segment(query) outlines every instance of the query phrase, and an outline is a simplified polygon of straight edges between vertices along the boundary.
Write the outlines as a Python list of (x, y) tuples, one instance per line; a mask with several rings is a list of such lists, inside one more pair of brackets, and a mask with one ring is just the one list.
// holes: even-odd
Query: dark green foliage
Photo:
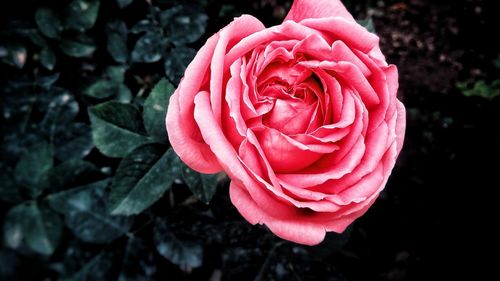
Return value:
[(0, 162), (0, 201), (10, 203), (16, 203), (21, 201), (21, 196), (19, 191), (18, 186), (15, 181), (13, 172), (9, 166), (4, 165)]
[(196, 197), (203, 202), (207, 204), (210, 202), (216, 191), (218, 180), (219, 174), (201, 174), (195, 171), (184, 165), (183, 164), (182, 171), (182, 175), (184, 180), (186, 184)]
[(111, 280), (114, 275), (112, 271), (116, 264), (119, 259), (118, 254), (111, 251), (104, 250), (97, 254), (88, 260), (79, 267), (76, 271), (69, 274), (60, 280), (67, 281), (75, 281), (98, 280)]
[(55, 66), (56, 62), (56, 57), (53, 51), (48, 47), (44, 47), (40, 52), (40, 63), (48, 70), (53, 70)]
[(61, 163), (48, 171), (43, 183), (46, 188), (51, 192), (56, 192), (86, 183), (92, 182), (92, 180), (101, 179), (103, 176), (99, 169), (93, 163), (76, 158), (71, 159)]
[(194, 57), (196, 55), (196, 51), (194, 49), (185, 47), (176, 47), (166, 54), (164, 62), (165, 73), (168, 78), (175, 83), (179, 83), (180, 79), (183, 77), (185, 69)]
[(159, 61), (161, 59), (166, 47), (167, 42), (160, 32), (159, 34), (157, 31), (148, 32), (138, 39), (132, 51), (131, 57), (133, 62), (150, 63)]
[(128, 240), (125, 248), (125, 252), (123, 258), (122, 268), (118, 278), (119, 281), (142, 281), (151, 280), (152, 276), (156, 273), (157, 269), (157, 265), (155, 263), (155, 259), (154, 252), (152, 252), (141, 238), (137, 238), (132, 235)]
[(58, 215), (51, 210), (32, 201), (31, 201), (12, 207), (5, 217), (3, 228), (3, 236), (5, 245), (10, 248), (15, 249), (20, 249), (24, 246), (35, 252), (45, 255), (51, 255), (57, 247), (61, 236), (62, 228), (62, 223)]
[(107, 36), (107, 49), (110, 54), (116, 62), (120, 63), (124, 63), (127, 62), (129, 55), (128, 50), (126, 44), (126, 38), (124, 38), (119, 34), (115, 32), (109, 32)]
[(107, 50), (111, 56), (116, 62), (121, 63), (126, 63), (129, 58), (129, 51), (127, 45), (127, 40), (128, 36), (127, 35), (128, 31), (126, 25), (123, 21), (113, 21), (108, 24), (106, 33), (107, 39)]
[(44, 187), (43, 180), (47, 173), (53, 167), (53, 146), (44, 142), (39, 142), (28, 149), (20, 158), (16, 165), (14, 174), (16, 181), (22, 188), (26, 189), (26, 192), (33, 198), (35, 198), (43, 191)]
[(374, 33), (376, 32), (374, 24), (372, 18), (366, 18), (368, 19), (358, 20), (357, 21), (358, 23), (364, 27), (370, 32)]
[(164, 11), (159, 14), (159, 19), (160, 23), (167, 31), (168, 40), (177, 45), (181, 45), (195, 42), (204, 34), (208, 17), (203, 11), (198, 8), (195, 8), (191, 6), (185, 6), (179, 5)]
[(77, 38), (71, 39), (65, 39), (61, 41), (59, 47), (62, 52), (69, 56), (78, 58), (87, 57), (92, 55), (96, 49), (95, 43), (93, 41), (90, 37), (86, 37), (82, 35)]
[(89, 154), (94, 145), (92, 138), (90, 125), (83, 123), (74, 122), (65, 126), (65, 130), (63, 130), (54, 137), (54, 151), (55, 157), (62, 161), (70, 159), (75, 158), (79, 159), (84, 157)]
[[(17, 255), (34, 254), (52, 257), (40, 270), (59, 275), (58, 280), (150, 280), (157, 274), (159, 262), (185, 270), (202, 266), (203, 246), (190, 237), (170, 231), (161, 233), (170, 228), (154, 203), (173, 207), (183, 202), (175, 202), (171, 188), (182, 182), (182, 164), (168, 144), (165, 121), (169, 100), (185, 68), (196, 52), (193, 45), (204, 35), (208, 18), (199, 6), (163, 2), (158, 6), (131, 0), (117, 0), (114, 4), (97, 0), (71, 0), (62, 5), (45, 6), (34, 9), (31, 25), (21, 26), (13, 31), (21, 38), (0, 46), (0, 60), (14, 67), (23, 68), (33, 60), (35, 71), (26, 73), (25, 77), (13, 79), (4, 87), (0, 105), (2, 109), (2, 150), (0, 200), (6, 204), (2, 235), (6, 249), (0, 252), (0, 259), (10, 259), (14, 269), (17, 265)], [(200, 200), (207, 203), (213, 195), (216, 182), (191, 170), (183, 176)], [(140, 8), (148, 8), (135, 23), (120, 17), (117, 8), (125, 11), (131, 7)], [(17, 276), (16, 271), (1, 267), (2, 276)], [(110, 9), (118, 16), (102, 15), (102, 11)], [(150, 72), (141, 70), (139, 65), (146, 65)], [(170, 198), (166, 203), (163, 195), (167, 192)], [(58, 250), (62, 236), (64, 248)], [(163, 73), (168, 73), (167, 78), (160, 79)], [(88, 245), (104, 245), (104, 249)]]
[(149, 135), (156, 141), (162, 143), (166, 143), (167, 139), (165, 121), (165, 117), (166, 115), (170, 97), (173, 93), (175, 89), (172, 84), (165, 79), (163, 79), (158, 82), (149, 95), (144, 104), (143, 117), (145, 128)]
[(133, 222), (133, 217), (115, 216), (108, 214), (106, 206), (105, 195), (105, 188), (108, 184), (108, 180), (104, 180), (98, 182), (52, 194), (47, 197), (47, 201), (54, 210), (64, 215), (66, 225), (73, 233), (77, 237), (85, 242), (100, 243), (108, 243), (116, 239), (127, 232), (130, 228)]
[(480, 80), (475, 82), (470, 85), (472, 83), (463, 82), (457, 83), (457, 88), (461, 91), (464, 96), (471, 97), (475, 96), (490, 100), (491, 100), (500, 95), (500, 79), (497, 79), (488, 84), (485, 80)]
[(93, 27), (97, 19), (100, 4), (100, 0), (72, 0), (66, 7), (64, 10), (65, 20), (65, 27), (68, 29), (73, 29), (82, 32)]
[(52, 9), (42, 7), (37, 10), (35, 14), (35, 19), (39, 29), (42, 34), (50, 38), (59, 38), (60, 34), (63, 30), (63, 26), (61, 21)]
[(102, 72), (101, 77), (87, 87), (84, 92), (86, 95), (96, 99), (104, 99), (113, 98), (125, 103), (129, 103), (132, 98), (132, 94), (130, 90), (124, 83), (125, 77), (126, 67), (122, 66), (109, 66)]
[(203, 255), (203, 249), (201, 245), (193, 241), (185, 240), (179, 238), (169, 229), (168, 222), (164, 220), (158, 219), (155, 224), (154, 235), (154, 240), (158, 253), (171, 262), (183, 268), (189, 269), (198, 267), (202, 265)]
[(155, 202), (160, 199), (164, 192), (169, 189), (174, 180), (180, 176), (180, 163), (175, 153), (170, 149), (166, 151), (163, 146), (155, 144), (147, 144), (137, 148), (127, 155), (121, 162), (114, 177), (109, 198), (109, 210), (111, 214), (120, 215), (128, 215), (139, 214)]
[(135, 148), (148, 141), (144, 129), (141, 116), (139, 111), (135, 106), (114, 101), (111, 101), (89, 108), (89, 114), (92, 126), (92, 134), (94, 142), (98, 149), (105, 155), (111, 157), (123, 157)]

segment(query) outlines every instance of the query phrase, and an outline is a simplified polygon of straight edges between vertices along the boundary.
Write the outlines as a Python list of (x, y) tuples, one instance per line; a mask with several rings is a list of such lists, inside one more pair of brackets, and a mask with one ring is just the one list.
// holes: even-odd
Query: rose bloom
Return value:
[(231, 201), (245, 219), (252, 224), (264, 224), (279, 237), (302, 244), (312, 245), (320, 243), (328, 231), (341, 232), (372, 205), (387, 181), (403, 143), (405, 127), (405, 108), (397, 98), (398, 78), (397, 67), (387, 64), (379, 46), (379, 38), (357, 23), (339, 0), (296, 0), (282, 24), (267, 28), (257, 19), (248, 15), (241, 16), (207, 40), (188, 67), (179, 86), (170, 99), (166, 121), (170, 143), (181, 159), (191, 168), (202, 173), (214, 173), (225, 171), (231, 179), (230, 190)]

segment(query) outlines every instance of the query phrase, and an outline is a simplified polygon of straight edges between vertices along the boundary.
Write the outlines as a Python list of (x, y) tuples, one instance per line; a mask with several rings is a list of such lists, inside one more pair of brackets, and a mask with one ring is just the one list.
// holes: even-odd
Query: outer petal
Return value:
[(217, 158), (206, 143), (204, 143), (199, 130), (193, 118), (194, 110), (194, 96), (199, 93), (206, 75), (211, 75), (210, 79), (211, 83), (210, 88), (212, 92), (211, 95), (212, 106), (217, 117), (216, 121), (220, 122), (221, 102), (221, 77), (223, 70), (224, 60), (223, 58), (226, 52), (226, 48), (233, 45), (245, 37), (264, 28), (261, 22), (251, 16), (243, 15), (224, 28), (218, 33), (209, 38), (186, 69), (184, 77), (174, 95), (171, 97), (166, 118), (166, 125), (170, 142), (175, 151), (184, 162), (193, 169), (203, 173), (215, 173), (221, 171), (222, 169), (218, 162)]
[(215, 173), (223, 170), (218, 163), (217, 159), (208, 146), (200, 137), (200, 133), (193, 118), (194, 98), (200, 87), (206, 73), (218, 39), (217, 34), (207, 40), (205, 44), (199, 51), (193, 60), (187, 68), (184, 77), (175, 93), (171, 96), (166, 118), (166, 126), (168, 133), (169, 140), (173, 148), (182, 160), (193, 169), (199, 172), (208, 173)]
[(186, 126), (187, 120), (181, 117), (178, 99), (179, 95), (178, 90), (170, 99), (166, 121), (169, 140), (177, 155), (189, 166), (196, 171), (204, 173), (216, 173), (221, 171), (222, 169), (218, 162), (216, 157), (206, 143), (197, 141), (191, 137), (193, 131), (198, 131), (198, 128), (193, 128), (196, 124), (190, 127)]
[(219, 32), (219, 39), (215, 48), (210, 66), (210, 97), (211, 105), (218, 124), (220, 125), (221, 121), (222, 96), (223, 82), (223, 75), (228, 68), (224, 68), (225, 64), (225, 56), (229, 49), (233, 47), (233, 45), (252, 34), (265, 29), (265, 26), (257, 19), (249, 15), (243, 15), (237, 18)]
[(304, 19), (313, 18), (318, 18), (339, 16), (352, 21), (355, 21), (351, 14), (347, 10), (340, 0), (295, 0), (285, 20), (292, 20), (296, 22), (299, 22)]
[(325, 228), (320, 224), (312, 222), (309, 222), (299, 218), (296, 220), (290, 219), (290, 220), (273, 217), (264, 212), (253, 200), (251, 196), (245, 191), (246, 190), (233, 180), (230, 185), (230, 197), (232, 202), (244, 218), (252, 224), (256, 224), (258, 223), (267, 225), (274, 234), (282, 238), (290, 241), (307, 245), (316, 245), (323, 241), (326, 233)]
[(402, 149), (404, 141), (405, 132), (406, 124), (406, 113), (404, 105), (399, 101), (397, 101), (397, 111), (396, 132), (397, 151), (398, 155)]

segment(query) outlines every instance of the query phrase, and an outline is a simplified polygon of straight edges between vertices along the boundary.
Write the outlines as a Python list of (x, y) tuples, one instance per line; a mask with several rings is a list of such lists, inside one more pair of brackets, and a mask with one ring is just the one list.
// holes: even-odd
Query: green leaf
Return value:
[(139, 38), (134, 47), (132, 53), (132, 62), (150, 63), (158, 61), (162, 58), (164, 51), (166, 47), (166, 41), (159, 32), (149, 32)]
[(19, 193), (18, 187), (14, 180), (14, 176), (11, 169), (7, 166), (1, 163), (0, 164), (0, 202), (16, 203), (20, 202), (22, 199)]
[(45, 68), (49, 70), (53, 70), (56, 63), (56, 57), (54, 53), (49, 47), (46, 47), (42, 49), (40, 53), (40, 62)]
[(39, 206), (36, 202), (28, 202), (16, 206), (10, 209), (6, 216), (3, 229), (4, 241), (7, 246), (14, 249), (18, 249), (25, 244), (32, 250), (43, 255), (51, 255), (57, 247), (61, 236), (62, 228), (62, 224), (58, 215), (49, 209), (43, 206)]
[(125, 63), (128, 61), (129, 57), (129, 52), (126, 43), (126, 39), (122, 36), (119, 34), (115, 32), (108, 32), (107, 35), (107, 50), (111, 56), (116, 62), (121, 63)]
[(145, 134), (142, 122), (142, 118), (138, 109), (132, 105), (124, 104), (114, 101), (110, 101), (92, 107), (88, 109), (92, 128), (92, 134), (93, 140), (97, 148), (105, 155), (109, 157), (123, 157), (131, 151), (142, 144), (146, 143), (148, 140)]
[(161, 31), (154, 23), (147, 19), (143, 19), (135, 24), (130, 30), (131, 33), (136, 34), (137, 34), (150, 31), (151, 32), (161, 32)]
[(119, 86), (122, 84), (117, 84), (116, 82), (107, 80), (98, 80), (87, 88), (85, 89), (84, 94), (91, 97), (95, 98), (102, 99), (108, 98), (112, 96), (115, 96), (119, 90)]
[[(49, 89), (53, 88), (53, 84), (58, 81), (60, 75), (58, 74), (60, 73), (56, 73), (52, 74), (43, 76), (41, 75), (36, 77), (34, 82), (36, 85), (41, 87), (46, 90), (51, 90)], [(58, 92), (67, 92), (67, 91), (61, 88), (58, 88), (63, 90)], [(53, 93), (58, 91), (54, 91), (49, 94), (55, 94)]]
[(84, 123), (79, 123), (75, 122), (65, 126), (65, 130), (63, 130), (57, 133), (54, 138), (54, 143), (55, 155), (58, 159), (63, 161), (75, 158), (81, 159), (88, 155), (94, 146), (92, 138), (91, 130), (90, 126)]
[(128, 87), (123, 84), (125, 77), (126, 68), (122, 66), (109, 66), (103, 71), (102, 75), (102, 79), (98, 80), (92, 84), (84, 90), (84, 94), (91, 97), (99, 99), (103, 99), (111, 97), (118, 97), (120, 100), (124, 98), (129, 101), (130, 101), (132, 94)]
[(48, 189), (53, 192), (62, 190), (66, 189), (87, 183), (93, 182), (99, 179), (102, 179), (102, 175), (97, 167), (92, 163), (75, 158), (64, 162), (53, 168), (49, 171), (47, 176), (46, 183)]
[(173, 93), (175, 89), (172, 84), (163, 78), (156, 84), (147, 98), (144, 104), (143, 116), (145, 128), (149, 135), (156, 141), (162, 143), (168, 143), (165, 124), (165, 119), (170, 97)]
[(62, 32), (63, 28), (61, 20), (57, 16), (55, 12), (51, 8), (42, 7), (36, 10), (35, 16), (35, 20), (41, 33), (50, 38), (59, 38), (61, 32)]
[(111, 81), (118, 83), (123, 83), (125, 80), (125, 73), (127, 69), (123, 66), (108, 66), (103, 72), (103, 77)]
[(95, 250), (86, 243), (80, 241), (80, 240), (72, 238), (67, 241), (57, 259), (50, 264), (50, 268), (56, 272), (59, 276), (58, 280), (62, 280), (66, 277), (70, 277), (80, 270), (96, 255)]
[(133, 1), (134, 0), (116, 0), (119, 7), (120, 8), (124, 8), (130, 5)]
[(15, 170), (15, 178), (17, 182), (27, 188), (29, 195), (33, 198), (37, 197), (43, 190), (43, 182), (45, 174), (53, 167), (53, 146), (45, 142), (39, 142), (33, 146), (21, 156), (20, 160), (17, 163)]
[(116, 94), (116, 100), (117, 100), (123, 103), (130, 103), (132, 99), (132, 93), (128, 87), (124, 84), (119, 84), (117, 93)]
[(109, 196), (109, 209), (112, 215), (132, 215), (140, 213), (162, 197), (164, 192), (170, 188), (172, 183), (180, 174), (179, 168), (180, 161), (173, 150), (166, 151), (161, 145), (153, 144), (146, 144), (136, 149), (129, 154), (122, 160), (114, 177)]
[(119, 273), (118, 281), (145, 281), (150, 280), (153, 275), (157, 270), (154, 258), (154, 252), (147, 248), (144, 241), (137, 237), (131, 236), (128, 241), (126, 246), (122, 265), (120, 275)]
[(166, 76), (175, 84), (178, 84), (180, 80), (183, 76), (186, 68), (195, 56), (196, 52), (194, 49), (185, 47), (176, 47), (169, 52), (165, 57), (164, 66)]
[(195, 42), (205, 33), (208, 17), (203, 11), (191, 6), (186, 6), (178, 5), (160, 13), (159, 19), (162, 26), (166, 28), (169, 40), (177, 45), (181, 45)]
[(196, 268), (202, 266), (203, 254), (203, 249), (200, 244), (190, 241), (179, 239), (171, 230), (166, 221), (157, 219), (154, 229), (154, 237), (153, 237), (156, 249), (158, 253), (173, 263), (183, 268)]
[(64, 90), (59, 91), (54, 91), (55, 97), (51, 99), (46, 108), (46, 113), (40, 125), (42, 130), (52, 139), (57, 132), (65, 130), (67, 125), (73, 121), (79, 111), (79, 105), (71, 94)]
[(457, 88), (461, 91), (463, 95), (469, 97), (476, 96), (491, 100), (500, 95), (500, 79), (498, 79), (493, 81), (489, 84), (482, 80), (477, 81), (471, 86), (466, 82), (462, 82), (457, 84)]
[(65, 9), (65, 25), (67, 29), (71, 29), (76, 30), (82, 32), (93, 27), (96, 21), (98, 15), (100, 2), (97, 0), (72, 0)]
[(46, 40), (40, 33), (37, 28), (31, 28), (23, 30), (22, 34), (28, 38), (29, 38), (32, 43), (39, 47), (41, 47), (43, 48), (48, 46), (48, 44)]
[(96, 45), (91, 38), (81, 35), (76, 38), (72, 40), (62, 40), (59, 45), (62, 52), (69, 56), (79, 58), (84, 57), (88, 57), (92, 55), (96, 49)]
[(109, 250), (103, 250), (98, 254), (93, 257), (82, 265), (75, 273), (68, 277), (59, 279), (63, 281), (77, 281), (100, 280), (116, 280), (116, 277), (113, 271), (113, 267), (116, 265), (119, 255)]
[(183, 165), (182, 170), (182, 175), (185, 182), (193, 194), (200, 200), (206, 204), (210, 203), (212, 198), (216, 192), (218, 183), (218, 178), (219, 174), (202, 174), (195, 171), (191, 169), (185, 165)]
[(51, 207), (56, 211), (64, 215), (66, 225), (72, 232), (75, 236), (85, 242), (96, 243), (108, 243), (118, 238), (127, 232), (130, 228), (133, 222), (133, 217), (115, 216), (108, 214), (106, 206), (105, 196), (105, 188), (110, 180), (104, 180), (98, 182), (49, 195), (46, 199)]
[(366, 28), (369, 32), (374, 33), (376, 32), (374, 25), (374, 23), (371, 17), (361, 20), (357, 20), (357, 23)]

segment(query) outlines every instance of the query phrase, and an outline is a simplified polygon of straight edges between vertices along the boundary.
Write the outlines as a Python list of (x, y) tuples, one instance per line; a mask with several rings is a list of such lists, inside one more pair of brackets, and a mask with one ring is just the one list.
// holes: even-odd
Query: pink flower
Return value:
[(257, 19), (248, 15), (241, 16), (207, 40), (187, 69), (184, 77), (170, 101), (166, 122), (171, 145), (183, 161), (193, 169), (203, 173), (226, 172), (231, 179), (230, 194), (232, 202), (244, 218), (253, 224), (264, 224), (279, 237), (302, 244), (312, 245), (320, 243), (328, 231), (341, 232), (372, 205), (387, 181), (403, 143), (405, 127), (405, 108), (396, 96), (398, 85), (397, 67), (387, 64), (379, 46), (379, 38), (357, 24), (339, 0), (296, 0), (282, 25), (267, 28)]

